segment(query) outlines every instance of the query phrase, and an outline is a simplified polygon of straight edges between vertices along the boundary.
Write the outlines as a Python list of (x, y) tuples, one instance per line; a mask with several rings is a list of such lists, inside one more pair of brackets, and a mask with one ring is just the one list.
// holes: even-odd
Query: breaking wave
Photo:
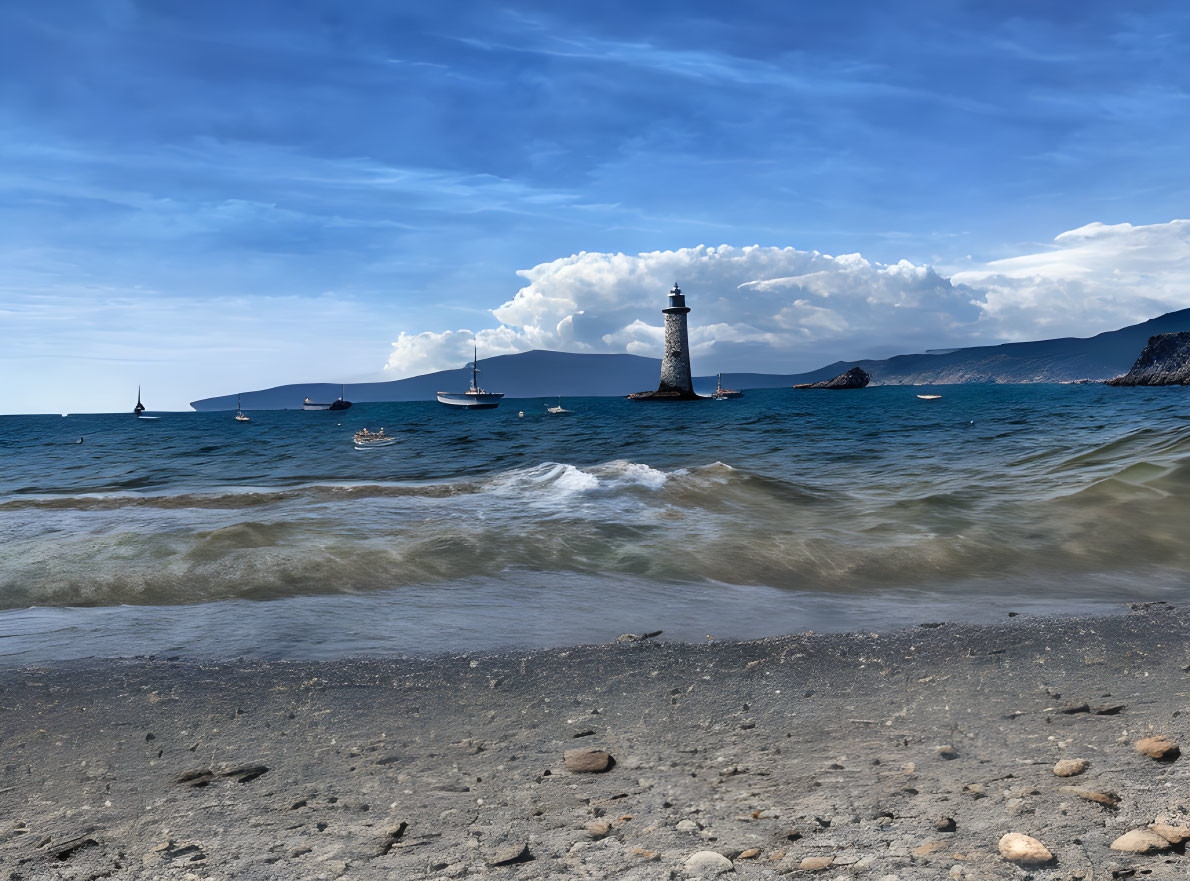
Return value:
[(404, 588), (418, 593), (482, 577), (516, 583), (619, 581), (670, 586), (676, 604), (689, 584), (755, 586), (862, 599), (887, 591), (995, 591), (998, 580), (1030, 581), (1042, 593), (1058, 584), (1091, 584), (1102, 574), (1115, 586), (1190, 569), (1184, 524), (1190, 520), (1190, 425), (1170, 401), (1150, 412), (1140, 397), (1091, 398), (1100, 409), (1072, 407), (1067, 396), (1104, 394), (1075, 387), (1061, 392), (1011, 389), (974, 393), (968, 409), (918, 408), (911, 391), (877, 390), (858, 398), (806, 398), (796, 413), (759, 395), (755, 403), (709, 407), (706, 425), (691, 425), (681, 411), (591, 403), (611, 415), (525, 430), (510, 412), (503, 422), (438, 424), (414, 432), (399, 456), (352, 457), (336, 434), (291, 416), (300, 440), (262, 453), (254, 445), (215, 444), (199, 430), (188, 448), (184, 435), (171, 436), (169, 448), (142, 447), (127, 467), (117, 466), (132, 428), (109, 446), (53, 447), (54, 460), (24, 459), (0, 500), (0, 609), (39, 606), (177, 605), (214, 600), (374, 594)]
[[(1190, 463), (1131, 462), (1074, 490), (1031, 499), (996, 499), (929, 484), (891, 498), (868, 492), (846, 494), (719, 463), (667, 471), (619, 459), (593, 467), (551, 462), (466, 481), (414, 484), (303, 485), (274, 490), (251, 488), (171, 495), (127, 493), (10, 499), (0, 513), (22, 516), (22, 525), (9, 523), (0, 561), (5, 608), (35, 605), (175, 604), (229, 598), (269, 599), (283, 596), (350, 593), (471, 578), (494, 573), (549, 572), (635, 577), (670, 582), (706, 581), (849, 593), (979, 575), (1102, 571), (1138, 559), (1166, 566), (1190, 565), (1182, 527), (1190, 513)], [(47, 535), (52, 519), (64, 528)]]

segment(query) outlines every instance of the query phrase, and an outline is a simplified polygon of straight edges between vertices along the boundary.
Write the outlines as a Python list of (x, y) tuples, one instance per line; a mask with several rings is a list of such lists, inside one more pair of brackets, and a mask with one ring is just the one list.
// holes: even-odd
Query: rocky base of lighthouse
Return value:
[(677, 401), (706, 400), (704, 396), (697, 395), (691, 390), (681, 390), (663, 386), (654, 391), (644, 391), (627, 395), (627, 399), (638, 401)]

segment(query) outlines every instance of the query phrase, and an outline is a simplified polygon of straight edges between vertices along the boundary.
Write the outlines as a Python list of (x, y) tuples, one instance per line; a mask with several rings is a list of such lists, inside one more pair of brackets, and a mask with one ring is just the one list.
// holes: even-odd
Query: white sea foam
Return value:
[(616, 460), (598, 467), (598, 471), (606, 473), (610, 485), (616, 487), (636, 485), (652, 489), (660, 489), (667, 482), (669, 474), (644, 464), (630, 462), (623, 460)]
[(550, 462), (528, 468), (516, 469), (496, 475), (487, 484), (488, 491), (501, 496), (523, 496), (530, 499), (554, 497), (588, 491), (597, 488), (600, 482), (597, 476), (570, 464)]

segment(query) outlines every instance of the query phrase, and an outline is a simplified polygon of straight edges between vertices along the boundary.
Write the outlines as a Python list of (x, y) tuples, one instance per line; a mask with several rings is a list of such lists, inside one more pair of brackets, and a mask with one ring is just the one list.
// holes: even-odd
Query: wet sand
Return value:
[[(939, 625), (878, 634), (799, 635), (741, 643), (690, 645), (651, 640), (541, 651), (309, 663), (151, 659), (70, 663), (0, 672), (0, 879), (238, 879), (599, 878), (654, 879), (708, 876), (936, 879), (1186, 877), (1190, 864), (1180, 845), (1141, 855), (1109, 848), (1123, 834), (1156, 822), (1190, 823), (1189, 759), (1158, 761), (1136, 751), (1137, 740), (1159, 734), (1190, 744), (1190, 612), (1160, 603), (1101, 618), (1012, 618), (998, 626)], [(1054, 856), (1044, 865), (1024, 868), (1001, 857), (997, 842), (1013, 831), (1037, 838)], [(601, 774), (568, 771), (563, 754), (574, 749), (606, 750), (615, 761)], [(1053, 765), (1062, 759), (1086, 759), (1090, 766), (1076, 777), (1056, 777)], [(705, 869), (686, 861), (700, 851), (716, 852), (731, 864), (704, 857)]]

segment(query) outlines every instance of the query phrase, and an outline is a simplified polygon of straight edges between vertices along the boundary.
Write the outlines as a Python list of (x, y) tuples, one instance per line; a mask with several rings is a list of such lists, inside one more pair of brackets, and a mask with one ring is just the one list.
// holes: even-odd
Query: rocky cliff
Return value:
[(1152, 336), (1128, 373), (1107, 381), (1108, 385), (1123, 386), (1190, 385), (1190, 332), (1174, 332)]

